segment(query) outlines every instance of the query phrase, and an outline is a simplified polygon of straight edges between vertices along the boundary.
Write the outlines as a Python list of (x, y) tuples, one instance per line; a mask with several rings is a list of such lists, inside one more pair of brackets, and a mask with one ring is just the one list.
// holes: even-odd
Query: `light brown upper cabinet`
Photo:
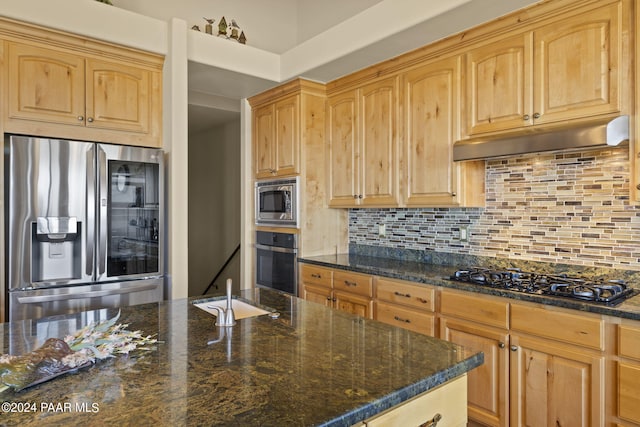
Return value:
[(452, 157), (453, 143), (458, 137), (460, 72), (460, 57), (456, 56), (412, 69), (401, 76), (404, 106), (404, 133), (403, 199), (405, 206), (484, 206), (484, 162), (472, 162), (454, 163)]
[(161, 59), (156, 64), (157, 70), (139, 64), (136, 60), (121, 57), (117, 60), (95, 58), (74, 50), (15, 42), (6, 42), (7, 87), (8, 103), (5, 128), (9, 132), (113, 142), (136, 145), (161, 146), (162, 111), (161, 106)]
[(254, 140), (255, 178), (261, 178), (276, 177), (294, 175), (300, 173), (300, 117), (300, 95), (293, 95), (259, 107), (254, 112)]
[(399, 110), (398, 95), (398, 78), (394, 76), (367, 84), (354, 89), (328, 96), (327, 109), (327, 139), (329, 170), (329, 206), (334, 207), (397, 206), (399, 192), (397, 127)]
[(530, 126), (591, 119), (597, 116), (619, 113), (626, 106), (621, 97), (621, 85), (627, 74), (622, 65), (629, 31), (627, 22), (628, 4), (625, 0), (578, 12), (573, 11), (558, 15), (549, 23), (526, 31), (512, 32), (490, 40), (466, 53), (466, 117), (463, 135), (471, 136), (491, 132), (510, 130)]

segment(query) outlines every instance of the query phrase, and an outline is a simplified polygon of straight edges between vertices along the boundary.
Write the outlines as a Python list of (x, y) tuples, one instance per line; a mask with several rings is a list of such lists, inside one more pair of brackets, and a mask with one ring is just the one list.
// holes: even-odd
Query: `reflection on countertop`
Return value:
[[(19, 393), (5, 393), (1, 398), (11, 402), (35, 402), (36, 411), (3, 413), (2, 425), (105, 425), (114, 424), (159, 425), (241, 425), (245, 426), (322, 425), (349, 426), (460, 375), (483, 363), (483, 355), (444, 341), (345, 313), (267, 289), (258, 289), (241, 295), (245, 299), (278, 311), (281, 315), (276, 318), (266, 315), (241, 319), (222, 336), (222, 328), (214, 327), (215, 317), (198, 308), (186, 299), (122, 308), (121, 320), (131, 330), (141, 330), (145, 334), (156, 334), (160, 342), (152, 352), (106, 360), (76, 373), (63, 376)], [(5, 353), (21, 354), (38, 346), (51, 336), (64, 336), (91, 321), (114, 316), (117, 310), (107, 309), (46, 319), (0, 324)], [(47, 411), (46, 403), (70, 404), (72, 410)]]

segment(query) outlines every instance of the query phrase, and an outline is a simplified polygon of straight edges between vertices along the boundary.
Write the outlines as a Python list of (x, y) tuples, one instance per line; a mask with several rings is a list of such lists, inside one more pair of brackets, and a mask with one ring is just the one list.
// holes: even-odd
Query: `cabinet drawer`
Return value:
[(408, 306), (426, 310), (433, 312), (435, 309), (434, 299), (435, 295), (435, 290), (426, 286), (415, 285), (405, 282), (380, 278), (376, 278), (376, 293), (377, 299), (396, 304), (402, 304)]
[(376, 304), (376, 312), (375, 316), (376, 320), (395, 326), (432, 336), (434, 336), (435, 330), (435, 318), (434, 314), (425, 312), (418, 311), (414, 309), (404, 307), (394, 304), (378, 301)]
[(326, 287), (331, 288), (332, 284), (333, 271), (330, 269), (313, 265), (306, 264), (302, 264), (300, 273), (301, 279), (304, 284), (313, 284)]
[(619, 355), (625, 357), (640, 360), (640, 328), (631, 327), (626, 325), (619, 325)]
[(592, 318), (585, 315), (577, 315), (564, 312), (554, 311), (545, 308), (512, 304), (511, 309), (511, 329), (543, 337), (554, 339), (564, 343), (570, 343), (598, 350), (604, 350), (604, 320), (597, 318)]
[(619, 413), (619, 417), (636, 423), (640, 423), (640, 366), (623, 363), (620, 363), (618, 373)]
[[(467, 404), (466, 400), (467, 390), (467, 378), (464, 374), (462, 377), (455, 379), (388, 410), (379, 415), (365, 421), (364, 424), (368, 427), (435, 425), (456, 426), (467, 426)], [(430, 423), (439, 418), (441, 423)]]
[(369, 297), (373, 298), (372, 285), (372, 276), (363, 274), (343, 271), (336, 270), (333, 277), (334, 279), (333, 283), (334, 289)]
[(483, 324), (508, 329), (509, 313), (509, 304), (489, 297), (463, 294), (446, 291), (441, 291), (441, 314), (476, 321)]

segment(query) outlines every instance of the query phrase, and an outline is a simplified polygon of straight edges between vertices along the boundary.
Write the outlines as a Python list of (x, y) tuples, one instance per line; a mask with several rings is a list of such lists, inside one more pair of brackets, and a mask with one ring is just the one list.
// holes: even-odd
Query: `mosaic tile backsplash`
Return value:
[[(640, 270), (640, 208), (629, 204), (629, 154), (627, 146), (579, 153), (543, 154), (486, 161), (486, 206), (482, 208), (417, 208), (353, 209), (349, 211), (349, 245), (373, 245), (382, 247), (474, 255), (523, 260)], [(460, 241), (460, 227), (467, 227), (468, 241)], [(378, 224), (385, 224), (387, 236), (379, 237)]]

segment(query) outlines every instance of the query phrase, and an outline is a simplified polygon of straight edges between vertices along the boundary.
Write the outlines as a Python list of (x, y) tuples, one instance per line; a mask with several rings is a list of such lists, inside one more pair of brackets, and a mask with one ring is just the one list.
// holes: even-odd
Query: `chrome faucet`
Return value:
[(232, 285), (232, 279), (228, 278), (226, 282), (226, 291), (227, 305), (226, 310), (216, 306), (208, 306), (208, 308), (215, 309), (218, 311), (217, 319), (215, 325), (218, 326), (232, 326), (236, 324), (235, 315), (232, 306), (232, 297), (231, 293)]

